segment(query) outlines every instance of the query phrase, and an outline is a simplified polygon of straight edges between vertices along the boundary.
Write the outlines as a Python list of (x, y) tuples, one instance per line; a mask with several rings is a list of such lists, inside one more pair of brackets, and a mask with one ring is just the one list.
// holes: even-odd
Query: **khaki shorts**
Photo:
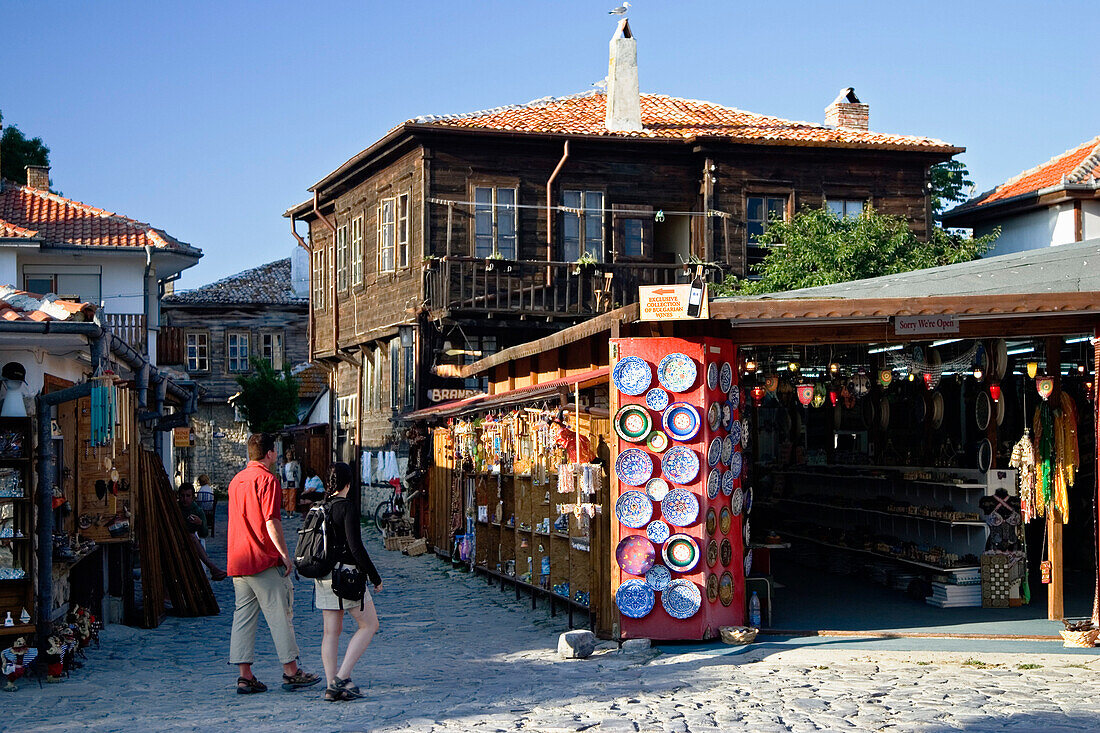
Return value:
[[(331, 573), (323, 578), (315, 579), (315, 590), (314, 607), (319, 610), (337, 610), (353, 608), (358, 608), (360, 604), (354, 601), (342, 600), (332, 592), (332, 582)], [(364, 601), (372, 599), (369, 589), (369, 580), (368, 587), (364, 589)]]

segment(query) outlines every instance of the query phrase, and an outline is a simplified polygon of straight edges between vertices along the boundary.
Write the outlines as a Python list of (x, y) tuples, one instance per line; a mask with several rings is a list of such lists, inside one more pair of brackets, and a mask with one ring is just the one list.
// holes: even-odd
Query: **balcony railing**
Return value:
[(130, 347), (143, 354), (147, 354), (147, 334), (146, 319), (144, 314), (130, 314), (104, 313), (103, 318), (104, 326), (119, 337)]
[[(432, 310), (446, 310), (488, 314), (505, 313), (513, 315), (549, 317), (583, 317), (595, 315), (637, 302), (639, 285), (665, 285), (688, 282), (691, 276), (684, 265), (644, 263), (601, 263), (580, 266), (576, 263), (498, 260), (463, 257), (448, 257), (431, 261), (426, 265), (425, 286), (427, 300)], [(721, 279), (721, 270), (707, 265), (707, 278), (711, 283)]]

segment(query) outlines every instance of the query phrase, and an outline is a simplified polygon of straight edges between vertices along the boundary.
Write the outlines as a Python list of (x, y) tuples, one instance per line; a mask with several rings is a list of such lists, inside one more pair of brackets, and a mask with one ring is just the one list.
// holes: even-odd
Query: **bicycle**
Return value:
[(375, 525), (384, 537), (411, 533), (413, 521), (408, 512), (408, 508), (411, 503), (421, 492), (417, 490), (406, 495), (401, 484), (397, 483), (388, 499), (379, 503), (374, 512)]

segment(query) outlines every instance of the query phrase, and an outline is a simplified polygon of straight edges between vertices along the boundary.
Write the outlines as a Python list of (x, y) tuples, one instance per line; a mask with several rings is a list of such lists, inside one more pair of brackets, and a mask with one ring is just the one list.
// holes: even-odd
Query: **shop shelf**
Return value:
[(36, 630), (36, 625), (32, 623), (25, 624), (17, 623), (13, 626), (0, 626), (0, 636), (34, 634)]
[(963, 521), (953, 521), (919, 515), (885, 511), (849, 506), (842, 506), (820, 502), (815, 502), (786, 498), (777, 500), (782, 502), (806, 506), (820, 507), (843, 511), (855, 511), (868, 514), (873, 514), (896, 518), (921, 520), (951, 526), (960, 526), (983, 527), (987, 526), (984, 522), (975, 520)]
[(951, 573), (976, 570), (979, 566), (969, 566), (948, 568), (872, 550), (842, 546), (788, 531), (783, 533), (786, 537), (811, 542), (825, 547), (870, 555), (876, 557), (903, 563), (943, 573)]

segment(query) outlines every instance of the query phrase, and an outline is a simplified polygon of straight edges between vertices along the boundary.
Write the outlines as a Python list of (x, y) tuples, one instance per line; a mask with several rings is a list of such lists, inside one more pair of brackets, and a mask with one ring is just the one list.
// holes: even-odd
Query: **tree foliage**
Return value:
[(974, 184), (969, 178), (969, 172), (965, 165), (954, 159), (933, 165), (930, 169), (930, 195), (933, 212), (937, 216), (943, 213), (949, 205), (967, 200), (969, 196), (969, 190)]
[[(15, 126), (3, 127), (3, 131), (0, 137), (0, 177), (15, 182), (25, 182), (26, 178), (25, 167), (29, 165), (49, 166), (49, 149), (40, 137), (28, 138)], [(0, 125), (4, 118), (0, 115)]]
[(863, 279), (973, 260), (986, 251), (1000, 232), (975, 238), (933, 227), (930, 241), (923, 241), (914, 234), (904, 217), (883, 215), (870, 208), (857, 217), (840, 217), (825, 209), (805, 208), (787, 221), (777, 219), (771, 222), (759, 241), (770, 246), (764, 261), (753, 267), (760, 280), (750, 280), (727, 276), (726, 281), (715, 289), (718, 296), (762, 294)]
[(290, 370), (276, 371), (267, 360), (252, 357), (250, 361), (253, 369), (251, 374), (238, 376), (236, 380), (242, 391), (234, 403), (244, 417), (250, 432), (275, 432), (298, 422), (299, 381), (291, 375)]

